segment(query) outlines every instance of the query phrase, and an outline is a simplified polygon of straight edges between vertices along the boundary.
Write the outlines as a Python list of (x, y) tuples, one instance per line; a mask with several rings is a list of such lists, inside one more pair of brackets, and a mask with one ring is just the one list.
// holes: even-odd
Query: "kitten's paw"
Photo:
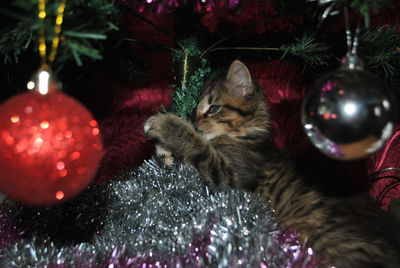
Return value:
[(146, 135), (149, 130), (151, 126), (150, 119), (150, 118), (145, 122), (144, 128), (144, 132)]
[(162, 114), (158, 114), (153, 116), (152, 116), (145, 122), (144, 127), (144, 132), (147, 137), (151, 139), (156, 139), (160, 140), (161, 136), (162, 136), (161, 133), (162, 128), (163, 116)]
[(156, 147), (156, 154), (158, 158), (159, 159), (160, 159), (162, 163), (168, 166), (172, 166), (174, 162), (174, 158), (171, 152), (163, 147), (159, 144), (157, 144)]
[(178, 131), (180, 121), (182, 121), (178, 117), (172, 114), (166, 113), (168, 114), (157, 114), (149, 118), (144, 125), (144, 132), (147, 137), (151, 139), (155, 139), (161, 142), (161, 143), (165, 143), (166, 139), (167, 139), (177, 131)]
[[(169, 113), (165, 114), (158, 114), (153, 116), (148, 119), (144, 126), (145, 133), (148, 138), (157, 140), (162, 146), (167, 149), (173, 153), (175, 157), (179, 158), (184, 157), (191, 153), (193, 147), (198, 146), (199, 138), (196, 133), (193, 127), (187, 122), (172, 114)], [(171, 154), (166, 154), (166, 159), (168, 163), (173, 162), (173, 158)]]

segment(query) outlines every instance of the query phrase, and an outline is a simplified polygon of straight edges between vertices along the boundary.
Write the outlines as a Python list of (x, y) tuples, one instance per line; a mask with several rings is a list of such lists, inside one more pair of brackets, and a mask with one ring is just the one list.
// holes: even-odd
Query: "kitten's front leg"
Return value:
[(150, 138), (158, 140), (163, 151), (169, 151), (179, 158), (184, 159), (190, 158), (190, 156), (197, 151), (201, 150), (206, 146), (206, 142), (194, 129), (189, 123), (172, 114), (168, 113), (166, 114), (158, 114), (149, 118), (145, 124), (144, 129), (146, 135)]
[(235, 174), (231, 166), (226, 163), (226, 159), (222, 156), (199, 134), (198, 134), (190, 124), (174, 115), (170, 114), (158, 114), (153, 116), (145, 123), (144, 130), (148, 137), (158, 140), (164, 148), (172, 152), (174, 156), (181, 159), (187, 163), (193, 166), (208, 180), (216, 184), (225, 184), (234, 185)]

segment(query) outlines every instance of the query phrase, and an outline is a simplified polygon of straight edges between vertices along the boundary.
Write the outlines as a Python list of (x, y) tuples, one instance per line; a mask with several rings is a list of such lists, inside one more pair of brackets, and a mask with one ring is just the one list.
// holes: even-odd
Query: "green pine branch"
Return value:
[(207, 60), (201, 57), (203, 52), (198, 47), (196, 39), (188, 39), (179, 43), (182, 49), (175, 51), (173, 57), (173, 61), (177, 67), (175, 71), (178, 73), (178, 84), (172, 86), (176, 89), (172, 94), (173, 102), (171, 108), (171, 112), (182, 118), (185, 118), (191, 115), (197, 104), (199, 96), (203, 89), (205, 77), (210, 73), (210, 68), (208, 67)]
[(391, 27), (382, 27), (375, 29), (369, 29), (362, 32), (360, 36), (360, 53), (368, 70), (372, 72), (381, 74), (382, 77), (389, 81), (392, 85), (400, 80), (400, 74), (398, 70), (400, 70), (400, 53), (398, 50), (400, 43), (400, 33), (397, 32), (397, 26), (393, 26)]
[(19, 56), (27, 50), (36, 38), (33, 33), (28, 23), (24, 22), (21, 22), (12, 27), (4, 29), (0, 32), (0, 53), (4, 56), (3, 63), (9, 63), (13, 62), (18, 63)]
[(329, 52), (330, 48), (326, 45), (322, 43), (317, 42), (314, 37), (310, 34), (306, 34), (301, 37), (296, 39), (295, 38), (295, 42), (290, 44), (283, 45), (279, 48), (284, 52), (281, 58), (282, 59), (288, 54), (290, 54), (302, 58), (306, 64), (319, 65), (327, 65), (329, 59), (333, 56)]
[[(81, 66), (86, 59), (97, 60), (102, 58), (102, 41), (107, 38), (107, 34), (111, 31), (119, 29), (114, 22), (118, 16), (118, 12), (115, 6), (107, 0), (72, 0), (67, 2), (64, 15), (64, 21), (62, 27), (61, 40), (54, 65), (59, 68), (67, 61), (73, 59), (77, 65)], [(37, 5), (37, 0), (14, 0), (9, 3), (0, 12), (3, 18), (0, 24), (0, 55), (2, 55), (4, 63), (15, 63), (19, 61), (20, 56), (26, 53), (37, 53), (37, 48), (38, 30), (40, 26), (40, 22), (37, 15), (38, 10)], [(56, 11), (60, 1), (47, 1), (47, 17), (45, 21), (46, 38), (49, 45), (53, 36), (53, 29), (55, 21)]]
[(392, 4), (392, 0), (353, 0), (351, 1), (350, 2), (350, 6), (353, 8), (357, 9), (362, 15), (366, 15), (367, 14), (371, 11), (375, 11), (376, 12), (380, 9), (391, 5)]
[[(363, 17), (364, 21), (364, 26), (369, 28), (371, 23), (370, 13), (377, 13), (384, 8), (393, 7), (393, 2), (398, 0), (334, 0), (332, 1), (327, 1), (325, 5), (321, 5), (324, 13), (328, 8), (334, 7), (329, 14), (336, 14), (342, 11), (344, 7), (348, 7), (357, 12)], [(308, 2), (318, 2), (316, 0), (308, 0)], [(320, 4), (320, 0), (318, 3)]]
[(358, 11), (364, 18), (364, 23), (365, 27), (369, 28), (370, 26), (370, 13), (372, 12), (376, 13), (383, 8), (392, 6), (392, 0), (351, 0), (349, 6), (350, 4), (350, 7)]
[[(327, 4), (330, 4), (334, 3), (337, 9), (341, 9), (345, 6), (351, 7), (353, 9), (357, 10), (360, 14), (365, 15), (372, 11), (377, 12), (381, 9), (383, 8), (392, 6), (394, 0), (334, 0), (331, 2), (327, 2)], [(313, 1), (315, 0), (309, 0), (309, 2)]]

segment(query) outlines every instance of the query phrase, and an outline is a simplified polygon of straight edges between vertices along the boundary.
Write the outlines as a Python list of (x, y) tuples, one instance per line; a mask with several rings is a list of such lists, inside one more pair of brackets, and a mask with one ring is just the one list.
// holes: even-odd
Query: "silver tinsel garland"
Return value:
[[(185, 165), (176, 165), (170, 168), (159, 166), (155, 160), (149, 160), (135, 170), (128, 170), (105, 185), (93, 186), (74, 201), (57, 207), (38, 209), (5, 204), (2, 210), (7, 212), (0, 215), (0, 235), (18, 238), (11, 242), (2, 242), (6, 246), (0, 250), (0, 267), (172, 267), (316, 267), (316, 262), (312, 255), (312, 251), (297, 241), (296, 233), (289, 231), (284, 232), (279, 230), (267, 202), (252, 194), (234, 189), (218, 189), (207, 185), (195, 170)], [(14, 230), (15, 234), (5, 233), (6, 227), (10, 230)]]

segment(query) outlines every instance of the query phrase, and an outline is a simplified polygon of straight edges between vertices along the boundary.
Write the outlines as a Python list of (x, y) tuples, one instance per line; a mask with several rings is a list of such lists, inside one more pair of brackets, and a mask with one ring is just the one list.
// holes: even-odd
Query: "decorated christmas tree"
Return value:
[[(208, 78), (216, 76), (235, 59), (245, 62), (258, 86), (264, 90), (270, 109), (270, 141), (274, 147), (287, 151), (298, 161), (307, 178), (324, 181), (336, 194), (347, 195), (366, 191), (386, 210), (400, 198), (399, 122), (397, 109), (400, 92), (400, 5), (397, 1), (383, 0), (280, 1), (276, 0), (139, 0), (108, 1), (18, 0), (3, 4), (0, 21), (1, 88), (0, 125), (0, 190), (4, 195), (0, 208), (0, 267), (271, 267), (318, 267), (319, 262), (296, 230), (281, 230), (268, 203), (257, 195), (231, 188), (217, 188), (205, 182), (194, 168), (178, 162), (168, 168), (153, 158), (155, 143), (144, 136), (143, 125), (148, 118), (158, 112), (169, 111), (189, 121)], [(350, 117), (359, 110), (365, 111), (350, 121), (340, 121), (336, 106), (346, 102), (343, 112)], [(349, 102), (347, 92), (351, 92), (353, 102)]]

